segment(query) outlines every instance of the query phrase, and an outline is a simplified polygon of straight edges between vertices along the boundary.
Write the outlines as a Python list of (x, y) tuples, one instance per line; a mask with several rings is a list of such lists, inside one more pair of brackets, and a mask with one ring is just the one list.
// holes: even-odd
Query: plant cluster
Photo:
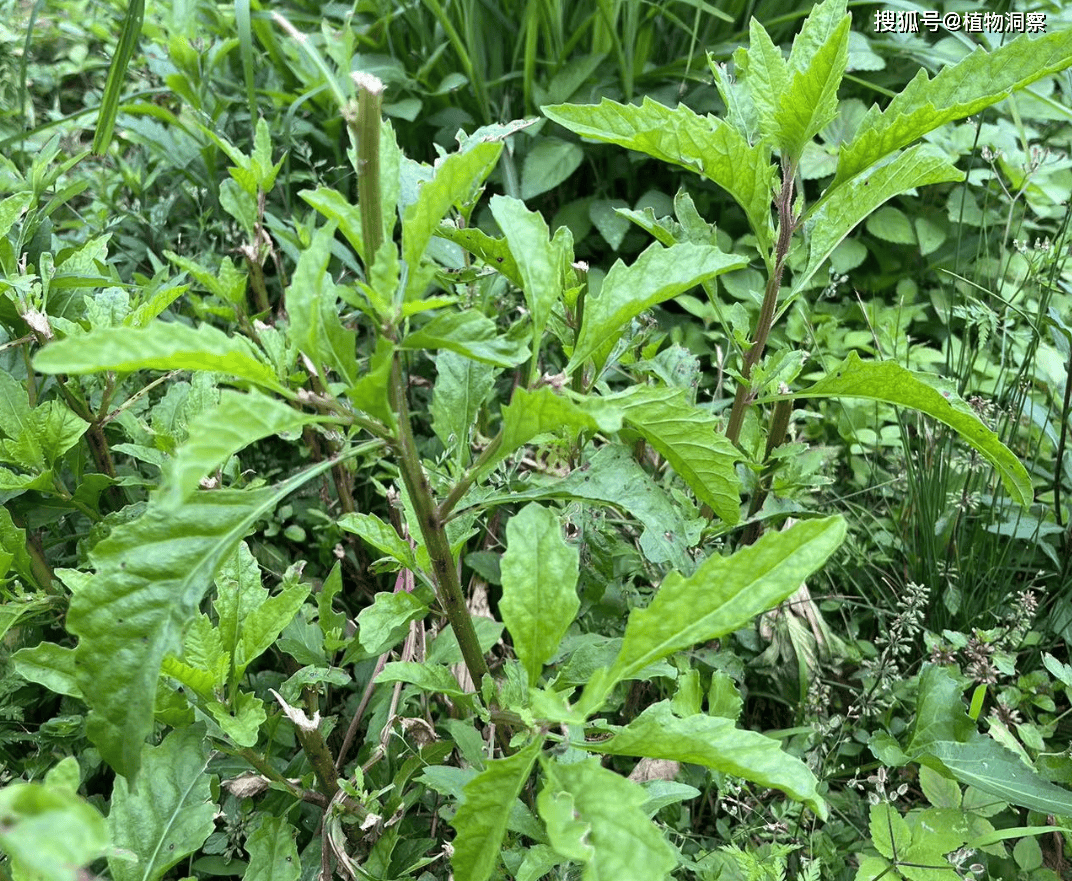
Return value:
[[(1061, 878), (1072, 806), (1068, 584), (1072, 565), (1072, 334), (1067, 161), (1045, 150), (1068, 141), (1072, 28), (977, 48), (883, 42), (854, 31), (845, 0), (816, 4), (793, 37), (750, 19), (742, 48), (743, 10), (621, 1), (570, 10), (532, 3), (520, 19), (465, 3), (368, 4), (349, 10), (179, 4), (165, 13), (133, 0), (119, 29), (110, 18), (67, 27), (36, 5), (0, 41), (22, 45), (0, 113), (0, 260), (0, 759), (0, 880), (238, 876), (289, 879), (665, 878)], [(893, 97), (867, 109), (855, 69)], [(1020, 127), (983, 112), (1009, 98)], [(91, 149), (74, 122), (99, 113)], [(108, 71), (90, 59), (117, 40)]]

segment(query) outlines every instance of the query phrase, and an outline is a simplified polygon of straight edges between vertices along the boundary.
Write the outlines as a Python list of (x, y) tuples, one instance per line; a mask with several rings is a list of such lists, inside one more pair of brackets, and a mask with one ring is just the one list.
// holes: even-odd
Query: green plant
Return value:
[[(62, 628), (41, 626), (10, 659), (16, 674), (89, 709), (84, 732), (101, 758), (118, 772), (108, 811), (111, 877), (160, 877), (186, 859), (189, 873), (220, 869), (219, 855), (294, 879), (335, 862), (356, 878), (445, 874), (434, 851), (444, 818), (454, 827), (453, 873), (479, 881), (502, 871), (535, 879), (572, 861), (589, 877), (645, 878), (715, 869), (692, 842), (650, 821), (701, 792), (668, 779), (628, 780), (633, 758), (701, 766), (704, 786), (729, 788), (728, 776), (788, 795), (776, 807), (788, 824), (828, 813), (823, 783), (775, 738), (737, 725), (744, 700), (712, 648), (788, 597), (834, 553), (847, 533), (843, 518), (806, 511), (797, 525), (760, 534), (788, 511), (773, 491), (805, 492), (810, 473), (783, 444), (795, 399), (856, 397), (916, 408), (956, 430), (993, 466), (1014, 503), (1031, 501), (1031, 476), (970, 407), (932, 377), (854, 355), (802, 390), (789, 391), (805, 364), (799, 351), (765, 352), (789, 303), (804, 304), (809, 284), (850, 229), (895, 193), (959, 176), (949, 161), (907, 143), (1072, 60), (1068, 35), (1016, 43), (911, 85), (885, 114), (873, 110), (840, 154), (835, 180), (810, 208), (794, 192), (803, 148), (834, 113), (850, 32), (844, 3), (824, 2), (809, 16), (787, 63), (758, 24), (738, 62), (744, 85), (713, 68), (729, 110), (725, 121), (655, 104), (549, 108), (549, 116), (579, 131), (703, 173), (740, 202), (767, 274), (751, 333), (746, 309), (725, 308), (712, 283), (744, 270), (753, 254), (726, 254), (686, 194), (675, 200), (676, 220), (623, 212), (660, 241), (603, 274), (576, 262), (572, 236), (506, 195), (487, 203), (501, 238), (473, 224), (482, 191), (514, 126), (485, 126), (429, 167), (407, 158), (381, 114), (382, 83), (358, 74), (355, 100), (310, 43), (294, 43), (329, 83), (350, 137), (359, 198), (325, 180), (306, 190), (285, 222), (266, 208), (284, 165), (268, 123), (254, 123), (249, 150), (165, 110), (155, 115), (203, 144), (206, 171), (218, 150), (233, 163), (217, 194), (245, 261), (168, 252), (183, 277), (109, 286), (107, 244), (96, 240), (53, 259), (50, 240), (34, 244), (54, 155), (45, 157), (5, 203), (4, 320), (21, 361), (9, 377), (0, 427), (11, 468), (8, 507), (29, 520), (0, 529), (8, 564), (32, 590), (15, 598), (27, 617), (51, 594), (68, 606)], [(703, 284), (741, 358), (728, 426), (695, 400), (696, 360), (645, 318), (646, 310)], [(937, 728), (917, 728), (902, 755), (963, 779), (996, 745), (952, 710), (960, 695), (930, 672), (920, 699)], [(303, 506), (307, 522), (340, 539), (321, 581), (305, 580), (302, 561), (274, 566), (264, 547), (277, 542), (283, 501), (319, 485), (324, 504)], [(61, 564), (34, 545), (36, 492), (59, 498), (48, 517), (67, 533)], [(1016, 767), (1032, 803), (1064, 811), (1069, 795)], [(361, 583), (343, 570), (358, 554), (343, 532), (381, 556)], [(280, 477), (248, 470), (268, 449), (289, 465)], [(229, 793), (223, 834), (212, 825), (222, 777)], [(258, 799), (260, 822), (247, 824), (231, 799)], [(279, 246), (277, 289), (265, 282), (269, 240)], [(36, 455), (31, 430), (54, 426), (58, 439)], [(473, 610), (491, 584), (499, 623)], [(718, 865), (761, 868), (740, 847)], [(769, 846), (775, 866), (798, 858), (791, 847)], [(290, 522), (281, 534), (299, 546), (306, 527)], [(98, 852), (87, 846), (67, 859), (84, 864)], [(369, 604), (360, 593), (392, 576)], [(782, 180), (776, 185), (771, 153), (781, 152)], [(446, 626), (428, 643), (428, 616)], [(980, 95), (975, 74), (997, 70)], [(774, 405), (767, 430), (758, 416), (762, 405)], [(493, 650), (505, 627), (511, 647)]]

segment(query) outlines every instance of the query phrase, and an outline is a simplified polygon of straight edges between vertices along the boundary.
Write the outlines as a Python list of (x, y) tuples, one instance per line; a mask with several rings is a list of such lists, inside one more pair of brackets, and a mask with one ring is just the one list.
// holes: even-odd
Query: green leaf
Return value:
[(156, 747), (144, 746), (138, 763), (143, 766), (142, 780), (134, 790), (122, 776), (115, 779), (108, 822), (113, 844), (132, 853), (137, 861), (132, 863), (118, 853), (109, 856), (108, 864), (114, 881), (155, 881), (199, 848), (213, 831), (216, 809), (211, 793), (213, 777), (205, 773), (208, 757), (202, 724), (174, 730)]
[(540, 137), (525, 156), (522, 168), (521, 183), (521, 198), (527, 200), (547, 192), (565, 181), (577, 170), (584, 158), (584, 151), (579, 145), (551, 137)]
[(296, 829), (280, 817), (261, 812), (259, 823), (243, 844), (249, 856), (249, 862), (242, 881), (297, 881), (301, 873), (301, 864), (296, 845)]
[(446, 696), (454, 700), (468, 699), (469, 695), (462, 689), (448, 667), (440, 664), (409, 662), (390, 662), (385, 665), (383, 670), (377, 677), (376, 681), (384, 683), (403, 682), (412, 684), (425, 691)]
[(25, 679), (39, 684), (58, 694), (63, 694), (82, 699), (82, 694), (77, 683), (75, 663), (75, 650), (52, 643), (43, 642), (31, 648), (20, 649), (12, 657), (16, 672)]
[(455, 153), (440, 162), (431, 181), (424, 182), (418, 191), (417, 200), (405, 209), (402, 227), (402, 255), (408, 267), (408, 278), (405, 291), (405, 300), (417, 298), (423, 294), (423, 275), (418, 271), (420, 262), (434, 233), (452, 206), (469, 200), (475, 188), (481, 184), (497, 162), (502, 148), (502, 143), (484, 142), (463, 153)]
[(245, 492), (222, 490), (197, 494), (179, 507), (152, 500), (142, 517), (118, 526), (89, 553), (97, 573), (73, 595), (67, 619), (68, 630), (80, 638), (76, 656), (78, 684), (91, 709), (86, 732), (108, 763), (124, 776), (133, 778), (137, 773), (143, 741), (152, 728), (153, 702), (162, 659), (179, 651), (183, 631), (195, 615), (218, 564), (229, 555), (254, 524), (296, 488), (330, 467), (330, 461), (316, 465), (277, 487)]
[(317, 367), (326, 366), (334, 369), (349, 386), (357, 381), (358, 372), (355, 352), (356, 334), (344, 328), (338, 315), (338, 297), (335, 286), (328, 272), (335, 226), (330, 223), (317, 232), (308, 248), (303, 251), (286, 292), (286, 305), (290, 321), (289, 335), (297, 347), (308, 356)]
[(11, 783), (0, 789), (0, 848), (8, 857), (14, 878), (38, 881), (73, 881), (88, 874), (79, 870), (102, 856), (110, 844), (106, 820), (96, 809), (84, 801), (68, 786), (59, 786), (51, 772), (45, 784), (18, 782)]
[(401, 343), (401, 348), (412, 350), (425, 350), (448, 349), (473, 359), (501, 367), (512, 367), (529, 358), (529, 349), (526, 344), (498, 335), (495, 322), (474, 310), (460, 312), (451, 312), (438, 315), (419, 329), (409, 333)]
[(709, 413), (689, 404), (684, 390), (648, 387), (637, 387), (610, 399), (622, 403), (624, 421), (639, 432), (656, 451), (660, 453), (695, 493), (698, 499), (709, 506), (726, 524), (735, 525), (740, 519), (740, 482), (734, 465), (741, 457), (735, 446), (717, 431), (718, 420)]
[(208, 701), (206, 705), (213, 718), (227, 736), (239, 746), (248, 748), (256, 745), (259, 738), (260, 727), (268, 717), (262, 700), (249, 693), (238, 691), (230, 703), (226, 704), (213, 700)]
[(287, 626), (295, 617), (309, 595), (310, 584), (305, 583), (287, 586), (282, 593), (267, 597), (254, 610), (243, 609), (239, 643), (235, 653), (235, 674), (241, 677), (250, 663), (267, 651)]
[[(575, 349), (566, 370), (571, 372), (617, 337), (622, 326), (653, 305), (674, 297), (722, 273), (745, 266), (747, 262), (744, 258), (725, 254), (714, 247), (683, 243), (666, 248), (656, 243), (649, 246), (629, 267), (618, 260), (607, 274), (598, 297), (590, 295), (586, 299), (583, 323)], [(596, 367), (601, 369), (604, 360), (600, 358)]]
[(360, 209), (335, 189), (321, 186), (314, 190), (302, 190), (298, 194), (302, 199), (335, 225), (347, 240), (356, 254), (360, 256), (364, 254)]
[(501, 560), (502, 594), (499, 607), (503, 621), (510, 633), (516, 654), (527, 672), (530, 686), (536, 684), (543, 666), (554, 654), (579, 609), (580, 602), (575, 589), (579, 574), (579, 551), (564, 542), (559, 517), (550, 509), (531, 503), (513, 516), (507, 523), (507, 549)]
[(640, 105), (622, 105), (604, 98), (599, 105), (555, 105), (540, 108), (547, 117), (586, 138), (613, 143), (686, 168), (714, 182), (731, 194), (745, 212), (762, 252), (769, 251), (773, 241), (771, 204), (774, 170), (770, 162), (769, 146), (762, 142), (751, 146), (731, 124), (710, 115), (701, 117), (683, 104), (671, 109), (645, 96)]
[(40, 350), (34, 359), (34, 368), (43, 373), (84, 374), (111, 370), (129, 372), (142, 369), (171, 370), (202, 370), (224, 373), (274, 390), (279, 388), (274, 372), (244, 338), (230, 336), (207, 324), (195, 329), (181, 323), (157, 321), (143, 328), (118, 327), (95, 330), (84, 336), (72, 337), (51, 343)]
[(832, 373), (806, 389), (793, 393), (796, 398), (848, 397), (871, 399), (908, 407), (927, 414), (953, 429), (995, 467), (1006, 489), (1014, 500), (1026, 508), (1033, 500), (1032, 484), (1026, 469), (995, 433), (985, 426), (971, 407), (952, 392), (939, 386), (937, 378), (911, 371), (893, 362), (863, 362), (856, 353), (850, 353), (847, 359)]
[(801, 582), (818, 569), (841, 543), (846, 533), (845, 521), (839, 516), (801, 522), (786, 530), (764, 535), (757, 543), (726, 557), (716, 555), (705, 561), (689, 579), (673, 571), (663, 581), (656, 596), (646, 608), (634, 609), (629, 615), (622, 648), (611, 669), (597, 672), (586, 688), (579, 705), (587, 714), (597, 710), (614, 684), (674, 652), (733, 632), (798, 590)]
[(235, 453), (256, 441), (321, 421), (318, 416), (304, 413), (277, 399), (268, 397), (256, 392), (244, 393), (226, 389), (221, 392), (217, 407), (201, 412), (189, 422), (187, 440), (180, 446), (171, 462), (162, 496), (168, 503), (177, 504), (189, 497), (197, 488), (201, 479), (209, 472), (221, 466)]
[(964, 175), (945, 158), (928, 145), (920, 145), (906, 151), (865, 178), (860, 178), (843, 185), (829, 187), (805, 224), (805, 235), (808, 245), (807, 268), (794, 281), (794, 291), (800, 291), (821, 267), (837, 246), (858, 224), (889, 199), (917, 187), (933, 183), (963, 180)]
[(33, 194), (29, 191), (9, 196), (0, 202), (0, 238), (4, 237), (33, 201)]
[(624, 729), (620, 729), (608, 740), (584, 744), (585, 748), (602, 754), (640, 756), (696, 764), (769, 787), (780, 789), (792, 798), (806, 804), (822, 818), (827, 816), (826, 804), (818, 794), (816, 777), (803, 762), (783, 751), (778, 741), (756, 732), (738, 729), (733, 720), (697, 713), (680, 718), (672, 712), (670, 702), (662, 701), (648, 708)]
[(601, 766), (598, 759), (593, 758), (573, 764), (545, 763), (546, 783), (537, 800), (540, 814), (546, 824), (551, 846), (561, 855), (584, 865), (583, 878), (587, 881), (656, 881), (666, 876), (678, 863), (677, 854), (640, 808), (648, 798), (642, 787)]
[(541, 748), (541, 742), (536, 740), (512, 756), (488, 762), (484, 770), (464, 786), (464, 799), (450, 823), (458, 831), (453, 843), (454, 852), (451, 862), (456, 877), (472, 881), (487, 881), (494, 871), (499, 858), (512, 807), (528, 778)]
[(433, 431), (453, 458), (458, 472), (469, 465), (471, 435), (476, 416), (493, 387), (495, 372), (490, 366), (458, 354), (445, 348), (436, 356), (436, 378), (430, 410)]
[(779, 94), (779, 104), (776, 114), (776, 141), (785, 154), (796, 159), (802, 154), (805, 145), (837, 116), (837, 92), (846, 68), (851, 17), (845, 13), (845, 0), (829, 0), (812, 11), (795, 41), (789, 63), (789, 80), (786, 89)]
[(518, 200), (502, 196), (493, 196), (490, 202), (490, 209), (496, 221), (504, 233), (522, 280), (522, 290), (533, 321), (533, 350), (538, 352), (539, 344), (552, 309), (561, 298), (563, 289), (562, 274), (563, 256), (551, 241), (547, 225), (539, 213), (530, 211)]
[(789, 66), (781, 51), (772, 41), (763, 25), (753, 17), (749, 22), (749, 45), (747, 50), (739, 50), (734, 55), (738, 76), (748, 83), (748, 92), (757, 111), (761, 130), (765, 136), (774, 140), (779, 128), (776, 117), (779, 107), (779, 97), (785, 93), (789, 77)]
[(465, 249), (505, 277), (519, 289), (524, 289), (524, 284), (521, 274), (505, 238), (494, 238), (475, 227), (459, 228), (449, 223), (442, 223), (436, 231), (438, 236), (454, 243)]
[(380, 592), (375, 595), (373, 604), (362, 609), (357, 618), (359, 642), (369, 655), (378, 655), (395, 645), (406, 634), (410, 622), (423, 618), (428, 612), (427, 605), (414, 595), (404, 591), (394, 593)]
[(93, 141), (93, 152), (98, 156), (104, 156), (111, 141), (119, 108), (127, 68), (136, 50), (141, 33), (144, 18), (145, 0), (129, 0), (118, 43), (110, 64)]
[(869, 826), (872, 841), (879, 853), (888, 859), (904, 858), (911, 842), (911, 831), (901, 814), (889, 804), (881, 803), (872, 806), (870, 811)]
[(400, 537), (392, 527), (374, 515), (354, 513), (343, 515), (336, 523), (341, 529), (356, 534), (382, 553), (392, 556), (404, 567), (410, 569), (416, 568), (413, 551), (410, 545)]
[[(236, 268), (230, 257), (224, 257), (218, 270), (209, 270), (193, 259), (165, 250), (164, 255), (172, 262), (190, 275), (212, 294), (232, 304), (238, 304), (244, 301), (248, 278), (247, 273)], [(125, 325), (143, 327), (150, 323), (140, 309), (123, 320)], [(163, 312), (163, 307), (156, 314)]]
[(883, 112), (873, 105), (858, 128), (853, 140), (841, 148), (835, 185), (850, 179), (895, 150), (912, 142), (942, 125), (974, 114), (1043, 77), (1072, 65), (1072, 30), (1062, 29), (1036, 39), (1023, 35), (989, 53), (980, 47), (956, 64), (944, 67), (932, 80), (924, 69), (892, 100)]

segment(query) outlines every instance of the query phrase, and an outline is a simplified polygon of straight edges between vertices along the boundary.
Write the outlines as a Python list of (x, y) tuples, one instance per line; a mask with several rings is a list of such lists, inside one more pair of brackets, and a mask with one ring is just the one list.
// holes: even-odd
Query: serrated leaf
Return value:
[(210, 775), (206, 774), (208, 759), (203, 725), (194, 725), (187, 728), (172, 730), (157, 747), (144, 746), (136, 765), (143, 765), (142, 780), (134, 790), (124, 777), (116, 776), (108, 821), (113, 844), (133, 854), (137, 862), (128, 861), (118, 852), (109, 855), (108, 863), (114, 881), (155, 881), (199, 848), (213, 831), (216, 806), (212, 800)]
[(364, 256), (364, 246), (359, 207), (333, 188), (321, 186), (314, 190), (302, 190), (298, 194), (304, 201), (319, 212), (327, 219), (335, 224), (358, 256)]
[(232, 337), (207, 324), (195, 329), (181, 323), (157, 321), (143, 328), (118, 327), (95, 330), (84, 336), (71, 337), (51, 343), (40, 350), (34, 358), (34, 368), (43, 373), (85, 374), (110, 370), (130, 372), (142, 369), (169, 370), (200, 370), (224, 373), (273, 390), (279, 388), (274, 372), (244, 338)]
[(289, 336), (296, 346), (310, 358), (315, 365), (330, 367), (350, 386), (356, 382), (358, 373), (355, 351), (356, 334), (344, 328), (338, 314), (338, 295), (334, 284), (328, 273), (328, 266), (335, 229), (334, 224), (328, 224), (315, 234), (311, 243), (301, 254), (286, 293), (286, 308), (290, 317)]
[(831, 186), (805, 223), (805, 233), (809, 249), (807, 267), (801, 275), (794, 279), (794, 290), (800, 291), (820, 268), (836, 247), (858, 224), (889, 199), (914, 188), (928, 184), (963, 180), (964, 175), (944, 157), (927, 145), (921, 145), (909, 149), (869, 175), (838, 186)]
[(540, 751), (541, 743), (538, 739), (508, 758), (489, 761), (484, 770), (465, 785), (463, 793), (464, 798), (450, 824), (458, 831), (453, 843), (454, 851), (451, 861), (455, 876), (470, 881), (487, 881), (494, 871), (502, 851), (502, 844), (513, 805), (525, 784)]
[(521, 274), (505, 238), (494, 238), (475, 227), (459, 228), (449, 223), (443, 223), (437, 228), (436, 235), (460, 246), (500, 273), (521, 290), (524, 286)]
[(733, 720), (699, 713), (680, 717), (672, 713), (670, 702), (662, 701), (648, 708), (625, 728), (619, 730), (610, 739), (584, 745), (588, 750), (604, 754), (638, 756), (696, 764), (769, 787), (780, 789), (792, 798), (806, 804), (823, 819), (828, 809), (816, 789), (818, 780), (803, 762), (785, 752), (778, 741), (756, 732), (738, 729)]
[(215, 721), (227, 736), (239, 746), (247, 748), (255, 746), (259, 738), (260, 727), (267, 718), (263, 700), (245, 692), (237, 691), (229, 705), (215, 700), (208, 701), (206, 706)]
[(552, 510), (530, 503), (507, 522), (507, 548), (501, 560), (502, 594), (499, 604), (502, 619), (510, 633), (516, 654), (528, 674), (530, 686), (536, 684), (543, 666), (554, 654), (577, 613), (580, 603), (575, 590), (579, 574), (579, 551), (564, 542), (560, 521)]
[(939, 387), (936, 378), (909, 370), (893, 362), (863, 362), (856, 353), (850, 353), (847, 359), (831, 374), (809, 387), (793, 394), (796, 398), (847, 397), (871, 399), (908, 407), (927, 414), (953, 429), (995, 467), (1007, 491), (1016, 502), (1026, 507), (1034, 500), (1030, 476), (1015, 455), (1003, 444), (998, 436), (983, 424), (973, 409), (952, 392)]
[[(741, 268), (748, 263), (744, 258), (726, 254), (714, 247), (684, 243), (666, 247), (656, 243), (649, 246), (629, 267), (619, 260), (614, 264), (604, 280), (598, 297), (590, 295), (586, 298), (583, 323), (574, 352), (566, 369), (570, 373), (606, 345), (608, 340), (616, 339), (621, 327), (650, 307), (687, 291), (691, 288), (730, 270)], [(602, 359), (596, 367), (602, 367)]]
[(443, 160), (435, 170), (433, 179), (420, 185), (416, 201), (405, 209), (402, 226), (402, 255), (408, 267), (408, 279), (405, 291), (405, 300), (414, 299), (423, 294), (423, 277), (418, 268), (432, 235), (453, 205), (466, 201), (472, 196), (473, 190), (483, 182), (498, 160), (503, 144), (495, 142), (484, 142), (463, 153), (454, 153)]
[(552, 846), (561, 855), (584, 864), (583, 877), (586, 881), (656, 881), (666, 876), (678, 864), (678, 855), (640, 808), (648, 799), (642, 787), (601, 766), (597, 758), (571, 764), (545, 763), (546, 783), (536, 800)]
[(769, 251), (773, 240), (771, 206), (774, 170), (770, 162), (769, 146), (762, 142), (752, 145), (730, 124), (713, 116), (700, 116), (683, 104), (671, 109), (645, 96), (640, 105), (622, 105), (604, 98), (599, 105), (555, 105), (540, 108), (547, 117), (586, 138), (612, 143), (688, 169), (714, 182), (731, 194), (745, 212), (762, 252)]
[(593, 712), (602, 704), (613, 685), (674, 652), (714, 639), (736, 630), (798, 590), (801, 582), (819, 568), (841, 543), (846, 533), (845, 521), (839, 516), (798, 523), (789, 529), (764, 535), (758, 542), (727, 557), (716, 555), (705, 561), (688, 579), (675, 571), (666, 576), (650, 605), (630, 612), (621, 651), (610, 669), (593, 676), (579, 703), (585, 712)]
[(429, 350), (448, 349), (471, 358), (500, 367), (513, 367), (530, 357), (527, 344), (498, 335), (494, 321), (474, 310), (460, 312), (450, 312), (438, 315), (419, 329), (408, 334), (399, 346), (404, 349), (415, 350)]
[(259, 825), (246, 838), (244, 847), (250, 858), (241, 881), (297, 881), (301, 872), (301, 864), (296, 845), (296, 829), (280, 817), (261, 812)]
[(221, 391), (219, 402), (214, 408), (201, 412), (189, 422), (187, 439), (179, 448), (167, 469), (168, 476), (161, 494), (169, 503), (178, 504), (194, 492), (205, 475), (224, 464), (230, 456), (259, 440), (321, 421), (317, 415), (303, 413), (283, 402), (256, 392), (244, 393), (226, 389)]
[(788, 64), (781, 51), (772, 41), (763, 25), (753, 17), (749, 21), (749, 47), (738, 56), (738, 75), (747, 82), (749, 94), (759, 117), (761, 131), (767, 136), (772, 138), (777, 130), (776, 115), (778, 107), (778, 97), (784, 93), (788, 82), (789, 72)]
[(295, 617), (309, 595), (310, 587), (308, 583), (289, 585), (281, 593), (268, 597), (255, 609), (242, 611), (242, 619), (234, 662), (236, 676), (242, 676), (249, 664), (270, 648), (274, 642)]
[[(230, 257), (224, 257), (217, 271), (209, 270), (193, 259), (165, 250), (164, 255), (177, 266), (188, 273), (207, 290), (227, 302), (235, 304), (243, 302), (248, 278), (247, 273), (236, 268)], [(144, 313), (140, 309), (125, 318), (123, 324), (140, 327), (148, 326), (149, 322), (144, 318)]]
[(944, 67), (932, 80), (924, 69), (881, 112), (876, 104), (869, 110), (852, 141), (841, 148), (835, 185), (850, 179), (884, 157), (944, 124), (972, 115), (1043, 77), (1072, 65), (1072, 31), (1065, 29), (1034, 39), (1023, 35), (990, 52), (980, 47), (956, 64)]
[(885, 802), (872, 806), (870, 811), (869, 826), (872, 841), (879, 852), (888, 859), (903, 859), (911, 841), (911, 832), (903, 817), (890, 805)]
[(740, 482), (734, 465), (741, 457), (735, 446), (716, 430), (717, 420), (709, 413), (689, 404), (684, 390), (646, 387), (638, 387), (612, 399), (622, 403), (624, 420), (639, 432), (655, 450), (663, 456), (703, 503), (709, 505), (724, 522), (734, 526), (740, 519)]

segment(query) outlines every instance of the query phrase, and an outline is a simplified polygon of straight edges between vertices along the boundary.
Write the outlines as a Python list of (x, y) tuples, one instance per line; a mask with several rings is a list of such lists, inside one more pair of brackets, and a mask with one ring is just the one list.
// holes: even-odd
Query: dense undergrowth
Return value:
[(876, 30), (874, 8), (695, 2), (304, 4), (115, 3), (0, 3), (0, 819), (0, 879), (347, 878), (908, 879), (1072, 877), (1072, 665), (1072, 234), (1072, 8), (1046, 6), (1046, 35)]

